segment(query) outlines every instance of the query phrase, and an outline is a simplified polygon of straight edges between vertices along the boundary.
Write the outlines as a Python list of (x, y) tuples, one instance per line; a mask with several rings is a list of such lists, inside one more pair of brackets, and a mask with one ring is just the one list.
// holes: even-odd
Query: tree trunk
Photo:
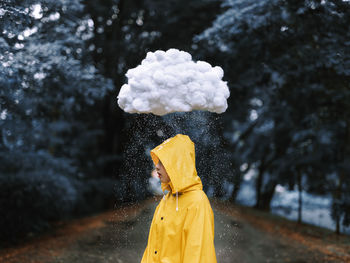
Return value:
[(270, 208), (270, 202), (272, 198), (274, 192), (275, 184), (270, 185), (272, 186), (266, 185), (266, 191), (263, 187), (264, 176), (266, 168), (267, 167), (264, 158), (262, 161), (261, 159), (261, 164), (259, 167), (259, 171), (258, 176), (256, 182), (256, 201), (255, 208), (256, 208), (264, 210), (269, 210)]
[(237, 197), (241, 186), (242, 178), (242, 174), (238, 174), (240, 175), (235, 176), (234, 184), (234, 188), (231, 196), (229, 200), (230, 202), (235, 203)]
[(340, 233), (340, 220), (339, 215), (336, 220), (336, 228), (335, 232), (338, 236)]
[(335, 232), (338, 236), (340, 233), (340, 222), (341, 218), (340, 205), (340, 201), (342, 194), (342, 188), (344, 177), (344, 173), (342, 172), (340, 172), (339, 182), (338, 183), (334, 198), (335, 198), (337, 207), (336, 214), (336, 228)]
[(273, 197), (277, 183), (278, 182), (272, 181), (271, 181), (267, 187), (261, 194), (260, 199), (259, 206), (255, 207), (261, 210), (270, 211), (270, 207), (271, 201)]
[(256, 201), (255, 208), (259, 208), (261, 204), (261, 191), (263, 179), (264, 174), (264, 170), (263, 169), (259, 169), (258, 178), (257, 176), (256, 183)]
[(238, 170), (241, 172), (235, 174), (234, 179), (234, 187), (233, 192), (229, 200), (229, 201), (233, 203), (235, 202), (239, 192), (243, 178), (244, 174), (250, 170), (251, 166), (251, 164), (248, 164), (247, 168), (243, 171)]
[(298, 169), (297, 172), (297, 181), (299, 194), (298, 203), (298, 221), (297, 221), (300, 225), (302, 222), (302, 178), (301, 173)]

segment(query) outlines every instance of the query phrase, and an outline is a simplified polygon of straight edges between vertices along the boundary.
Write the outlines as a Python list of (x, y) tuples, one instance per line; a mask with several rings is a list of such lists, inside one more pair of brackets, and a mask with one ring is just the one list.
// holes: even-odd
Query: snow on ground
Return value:
[(148, 52), (146, 58), (136, 67), (128, 70), (126, 74), (129, 83), (123, 85), (118, 95), (118, 105), (125, 111), (131, 113), (152, 113), (158, 115), (164, 115), (173, 112), (188, 112), (194, 110), (205, 110), (218, 113), (224, 112), (227, 108), (227, 99), (230, 95), (226, 81), (221, 81), (224, 73), (221, 67), (217, 66), (213, 67), (208, 63), (203, 61), (194, 62), (191, 55), (187, 52), (172, 48), (166, 51), (160, 50), (153, 52)]

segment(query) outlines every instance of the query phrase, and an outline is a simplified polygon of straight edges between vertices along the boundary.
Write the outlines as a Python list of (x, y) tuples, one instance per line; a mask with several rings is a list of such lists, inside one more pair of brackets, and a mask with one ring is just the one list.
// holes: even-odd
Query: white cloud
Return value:
[(194, 110), (205, 110), (218, 113), (224, 112), (227, 108), (227, 99), (230, 95), (226, 80), (222, 82), (223, 72), (222, 68), (218, 66), (212, 67), (209, 63), (202, 61), (193, 62), (191, 54), (173, 48), (166, 51), (158, 50), (154, 52), (148, 52), (146, 58), (138, 66), (127, 71), (126, 75), (128, 79), (128, 83), (122, 86), (118, 96), (118, 105), (125, 111), (131, 113), (152, 113), (158, 115), (164, 115), (173, 112), (186, 112)]

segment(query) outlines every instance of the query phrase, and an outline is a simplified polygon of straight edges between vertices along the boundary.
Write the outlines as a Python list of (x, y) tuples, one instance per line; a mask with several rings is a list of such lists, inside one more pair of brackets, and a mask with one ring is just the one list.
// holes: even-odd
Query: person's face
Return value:
[(156, 167), (156, 170), (161, 182), (163, 183), (167, 183), (170, 182), (170, 179), (163, 165), (160, 160), (159, 161), (155, 167)]

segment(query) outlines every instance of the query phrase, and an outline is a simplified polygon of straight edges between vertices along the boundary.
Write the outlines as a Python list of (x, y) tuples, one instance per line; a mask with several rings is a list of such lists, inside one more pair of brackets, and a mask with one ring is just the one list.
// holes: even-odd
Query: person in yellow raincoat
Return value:
[[(150, 151), (151, 157), (161, 181), (161, 187), (163, 191), (163, 197), (157, 206), (155, 210), (149, 232), (148, 242), (142, 258), (141, 263), (217, 263), (214, 242), (214, 215), (209, 201), (203, 189), (201, 180), (197, 173), (195, 165), (195, 146), (188, 135), (178, 134), (168, 139)], [(165, 189), (169, 191), (166, 196), (164, 194)]]

